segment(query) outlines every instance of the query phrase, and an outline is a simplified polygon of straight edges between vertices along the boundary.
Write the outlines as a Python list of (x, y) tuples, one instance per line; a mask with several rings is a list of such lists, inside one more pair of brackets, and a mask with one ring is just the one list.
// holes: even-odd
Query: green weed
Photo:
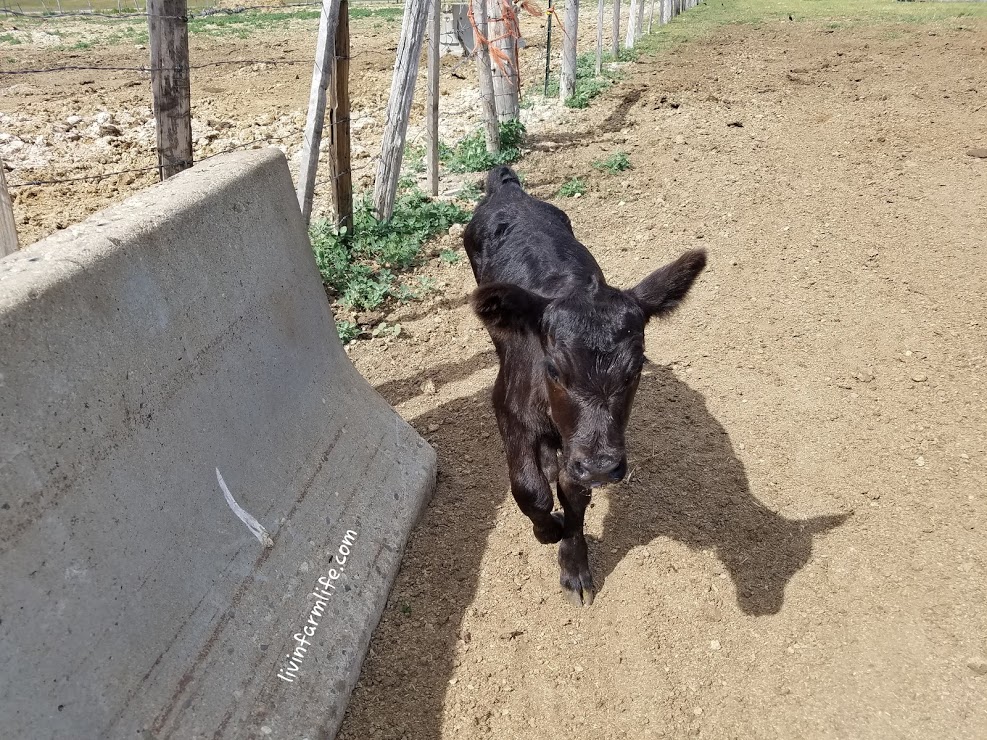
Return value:
[[(340, 306), (353, 310), (375, 309), (389, 300), (405, 301), (418, 299), (434, 289), (434, 283), (426, 279), (410, 281), (402, 276), (421, 262), (421, 247), (427, 239), (448, 229), (454, 223), (466, 223), (470, 213), (454, 203), (434, 201), (416, 188), (399, 193), (391, 221), (383, 222), (376, 220), (369, 196), (359, 199), (355, 209), (353, 231), (339, 234), (331, 223), (324, 221), (314, 223), (309, 232), (318, 267), (329, 292)], [(359, 329), (350, 322), (338, 322), (339, 335), (354, 338)]]
[(586, 192), (586, 184), (579, 178), (572, 178), (561, 186), (557, 194), (562, 197), (573, 197), (577, 195), (584, 195)]
[(426, 154), (426, 147), (423, 145), (416, 146), (410, 145), (406, 145), (402, 160), (404, 168), (413, 173), (420, 173), (425, 172), (426, 168), (425, 158)]
[(337, 332), (340, 339), (343, 344), (347, 344), (357, 339), (361, 332), (359, 325), (352, 321), (344, 319), (337, 319), (336, 324)]
[(497, 165), (508, 164), (517, 160), (521, 153), (520, 148), (524, 139), (525, 127), (518, 119), (500, 124), (501, 150), (496, 154), (487, 153), (484, 130), (480, 130), (458, 142), (454, 148), (440, 146), (440, 159), (450, 171), (456, 173), (485, 171)]
[(606, 158), (601, 160), (596, 160), (592, 162), (593, 167), (599, 170), (608, 172), (614, 175), (630, 169), (631, 165), (628, 154), (622, 151), (618, 151)]
[(461, 256), (456, 250), (441, 250), (439, 257), (442, 262), (449, 265), (454, 265), (460, 263)]
[(467, 182), (462, 185), (458, 196), (460, 200), (473, 203), (479, 201), (483, 194), (481, 187), (475, 182)]
[(0, 44), (14, 45), (18, 45), (24, 43), (21, 39), (16, 36), (12, 34), (0, 34)]
[[(574, 94), (565, 101), (565, 105), (570, 108), (585, 108), (589, 106), (591, 100), (621, 77), (621, 73), (607, 67), (615, 59), (609, 54), (604, 55), (604, 65), (601, 76), (595, 76), (595, 52), (588, 52), (577, 56), (576, 65), (576, 81)], [(549, 83), (547, 97), (557, 97), (559, 93), (559, 82), (557, 77), (553, 77)], [(632, 50), (624, 50), (618, 56), (617, 61), (629, 61), (636, 58), (639, 52)]]

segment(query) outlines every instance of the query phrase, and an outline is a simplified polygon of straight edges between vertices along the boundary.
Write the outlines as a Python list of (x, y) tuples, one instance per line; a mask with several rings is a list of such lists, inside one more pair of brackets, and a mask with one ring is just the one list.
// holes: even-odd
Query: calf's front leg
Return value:
[(512, 494), (522, 513), (532, 521), (534, 534), (537, 540), (544, 545), (559, 542), (563, 536), (563, 524), (562, 517), (553, 513), (554, 499), (550, 485), (543, 473), (539, 462), (540, 448), (535, 444), (508, 445), (508, 464)]
[(570, 478), (563, 469), (559, 475), (557, 488), (564, 513), (562, 541), (559, 548), (560, 584), (567, 599), (575, 606), (588, 606), (593, 603), (596, 591), (589, 565), (587, 545), (583, 531), (585, 511), (591, 501), (591, 493), (589, 489)]

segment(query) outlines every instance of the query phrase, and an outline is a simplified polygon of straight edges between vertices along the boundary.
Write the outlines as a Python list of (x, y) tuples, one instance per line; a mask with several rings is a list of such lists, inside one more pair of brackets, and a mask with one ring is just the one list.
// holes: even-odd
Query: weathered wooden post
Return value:
[(502, 57), (500, 65), (493, 59), (492, 72), (495, 103), (499, 121), (504, 122), (517, 119), (519, 115), (519, 83), (516, 29), (511, 17), (513, 11), (508, 0), (488, 0), (488, 27), (490, 32), (488, 36), (496, 40), (491, 42), (497, 54)]
[(479, 85), (486, 137), (486, 148), (489, 153), (496, 153), (500, 151), (499, 123), (495, 104), (492, 71), (488, 43), (488, 25), (486, 0), (471, 0), (472, 4), (473, 18), (478, 34), (481, 38), (476, 39), (476, 64), (478, 72)]
[(576, 44), (578, 29), (579, 0), (566, 0), (564, 23), (562, 64), (560, 74), (560, 100), (563, 104), (575, 94), (576, 84)]
[(402, 161), (408, 124), (430, 5), (430, 0), (406, 0), (401, 32), (397, 50), (386, 116), (385, 130), (381, 146), (381, 156), (377, 170), (373, 199), (374, 210), (378, 219), (382, 221), (389, 220), (392, 215)]
[(18, 248), (18, 241), (12, 205), (12, 201), (7, 187), (2, 159), (0, 159), (0, 258), (16, 252)]
[(350, 104), (348, 84), (350, 48), (348, 13), (348, 0), (339, 0), (338, 21), (335, 35), (333, 76), (335, 80), (334, 92), (330, 114), (330, 169), (332, 178), (337, 228), (351, 230), (353, 225), (353, 201), (351, 159)]
[(618, 60), (619, 54), (620, 24), (620, 0), (614, 0), (613, 11), (612, 42), (611, 52), (614, 60)]
[(602, 75), (603, 41), (603, 36), (604, 6), (605, 0), (598, 0), (597, 34), (596, 35), (596, 50), (595, 75), (598, 77)]
[(339, 19), (340, 0), (323, 0), (322, 4), (312, 80), (301, 154), (301, 163), (297, 193), (300, 207), (306, 224), (310, 220), (326, 108), (327, 90), (335, 65), (335, 38)]
[(431, 11), (428, 35), (427, 101), (426, 111), (427, 121), (427, 136), (426, 169), (430, 195), (438, 195), (439, 134), (438, 130), (439, 112), (440, 31), (441, 21), (441, 0), (431, 0)]
[(626, 49), (630, 49), (634, 46), (637, 36), (637, 30), (638, 8), (642, 0), (631, 0), (630, 4), (628, 22), (626, 32), (624, 45)]
[(159, 176), (162, 180), (192, 166), (192, 151), (189, 56), (186, 0), (149, 0), (147, 4), (153, 107), (156, 125)]

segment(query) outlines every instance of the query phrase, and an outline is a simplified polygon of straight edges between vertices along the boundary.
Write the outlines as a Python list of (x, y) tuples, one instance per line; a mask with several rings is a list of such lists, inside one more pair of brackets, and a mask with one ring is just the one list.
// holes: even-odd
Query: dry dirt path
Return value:
[[(520, 167), (534, 193), (549, 198), (572, 175), (591, 184), (586, 197), (559, 201), (614, 283), (626, 286), (690, 246), (708, 247), (713, 263), (677, 317), (648, 331), (651, 370), (643, 380), (630, 430), (632, 480), (601, 492), (588, 515), (592, 562), (601, 590), (593, 608), (573, 610), (559, 594), (554, 547), (539, 546), (512, 501), (488, 394), (496, 369), (488, 337), (463, 303), (473, 283), (466, 263), (431, 269), (449, 288), (441, 300), (396, 311), (404, 336), (357, 345), (351, 356), (369, 379), (438, 448), (441, 470), (435, 497), (413, 538), (340, 734), (344, 740), (371, 738), (987, 738), (987, 556), (985, 331), (987, 162), (964, 156), (967, 148), (987, 145), (987, 26), (832, 28), (808, 23), (725, 28), (706, 40), (639, 63), (623, 83), (552, 139), (540, 136)], [(598, 173), (589, 162), (619, 149), (629, 152), (634, 169), (618, 177)]]

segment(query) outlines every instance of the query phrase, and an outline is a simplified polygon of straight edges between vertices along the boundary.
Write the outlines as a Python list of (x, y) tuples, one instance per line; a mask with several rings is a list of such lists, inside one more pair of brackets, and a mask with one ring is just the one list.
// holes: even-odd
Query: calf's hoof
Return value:
[(551, 515), (551, 520), (549, 524), (543, 525), (536, 523), (533, 527), (534, 534), (539, 543), (544, 544), (553, 544), (561, 541), (563, 537), (563, 515), (559, 512), (553, 512)]
[(591, 606), (595, 598), (596, 591), (590, 576), (572, 579), (563, 574), (560, 580), (564, 595), (569, 602), (575, 607), (586, 607)]

